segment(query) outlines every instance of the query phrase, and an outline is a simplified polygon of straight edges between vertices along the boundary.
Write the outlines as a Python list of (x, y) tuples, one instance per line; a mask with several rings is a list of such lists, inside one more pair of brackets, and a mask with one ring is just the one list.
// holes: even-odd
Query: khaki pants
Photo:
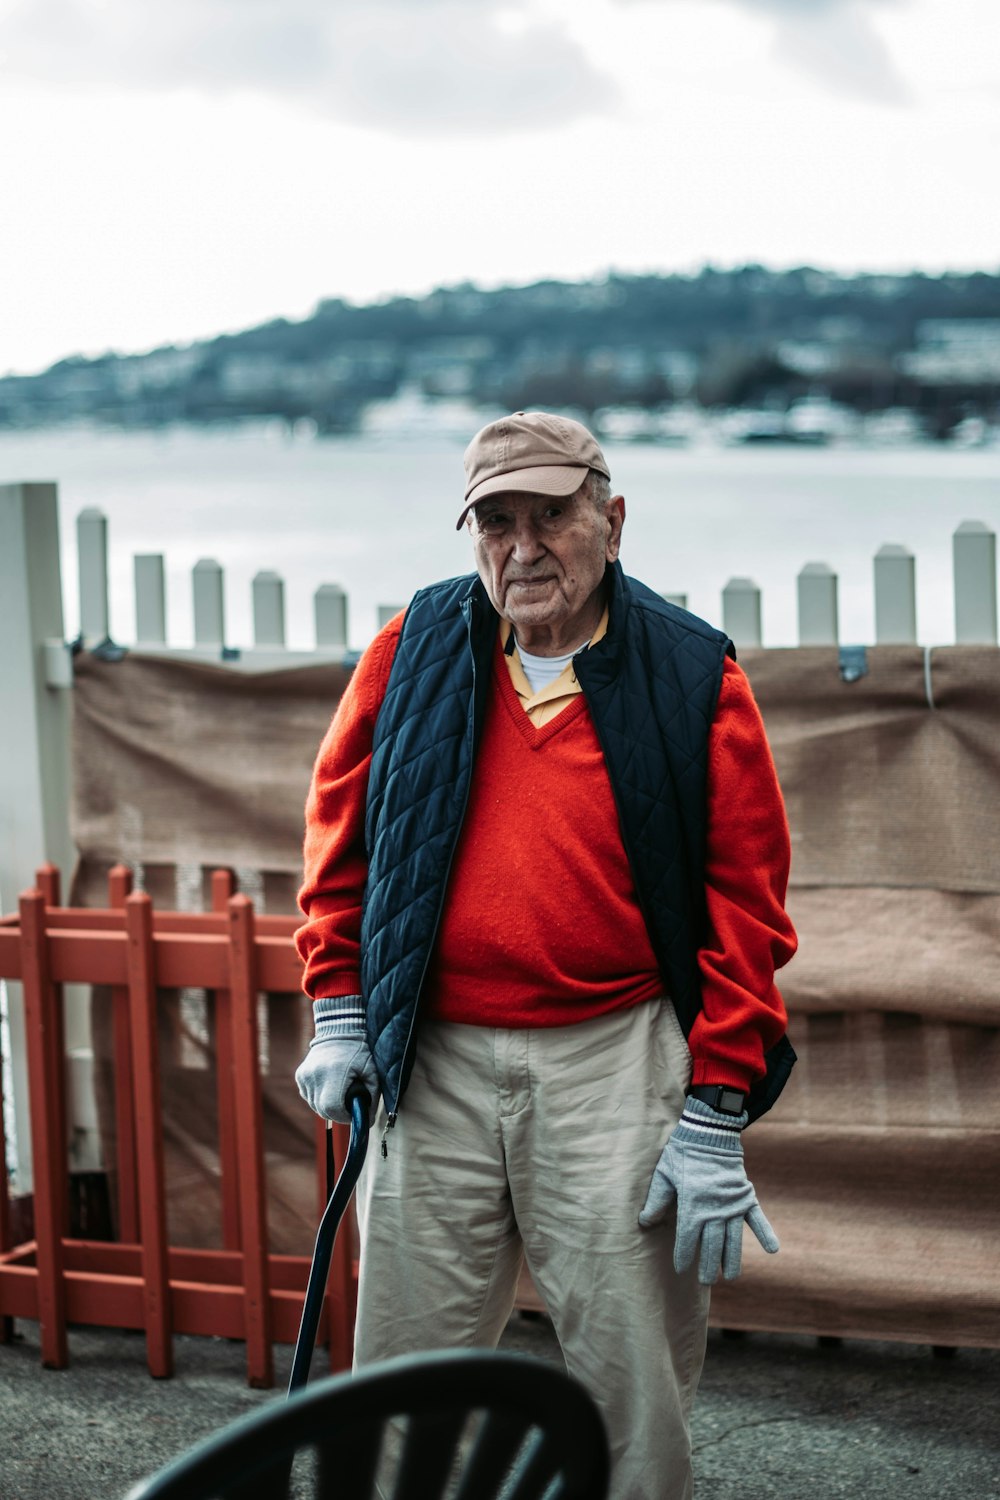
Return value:
[(510, 1316), (523, 1257), (554, 1325), (569, 1370), (587, 1387), (603, 1411), (612, 1452), (612, 1500), (686, 1500), (692, 1493), (688, 1423), (704, 1355), (709, 1295), (691, 1272), (679, 1277), (672, 1269), (673, 1217), (655, 1230), (640, 1230), (637, 1221), (658, 1156), (681, 1111), (691, 1058), (670, 1002), (651, 1002), (589, 1022), (557, 1029), (503, 1030), (443, 1023), (423, 1024), (413, 1073), (383, 1159), (381, 1110), (357, 1198), (362, 1242), (356, 1345), (357, 1365), (429, 1348), (495, 1346)]

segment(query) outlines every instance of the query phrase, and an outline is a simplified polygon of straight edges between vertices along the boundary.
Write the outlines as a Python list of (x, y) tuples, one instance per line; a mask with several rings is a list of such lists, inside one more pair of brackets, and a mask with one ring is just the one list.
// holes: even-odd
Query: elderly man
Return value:
[(317, 1032), (296, 1081), (317, 1114), (343, 1120), (346, 1091), (360, 1080), (377, 1104), (381, 1149), (371, 1153), (358, 1198), (362, 1245), (355, 1357), (361, 1363), (427, 1347), (496, 1345), (508, 1319), (525, 1257), (571, 1369), (591, 1391), (606, 1415), (616, 1500), (678, 1500), (692, 1493), (688, 1421), (704, 1353), (710, 1283), (738, 1274), (744, 1221), (769, 1253), (779, 1248), (744, 1170), (740, 1133), (778, 1094), (793, 1060), (773, 971), (794, 953), (794, 933), (783, 908), (790, 850), (784, 810), (760, 715), (726, 636), (623, 574), (618, 558), (625, 511), (597, 442), (582, 425), (558, 415), (520, 411), (479, 431), (464, 455), (467, 483), (458, 524), (469, 527), (477, 573), (427, 587), (376, 638), (359, 663), (319, 753), (308, 802), (300, 948)]

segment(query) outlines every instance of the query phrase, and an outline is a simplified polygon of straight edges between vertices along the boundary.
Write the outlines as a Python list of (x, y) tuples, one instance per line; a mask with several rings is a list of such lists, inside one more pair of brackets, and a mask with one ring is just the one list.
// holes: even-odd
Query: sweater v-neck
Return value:
[(502, 658), (495, 663), (494, 678), (504, 705), (517, 728), (531, 748), (538, 749), (587, 711), (587, 700), (581, 692), (577, 694), (553, 717), (540, 727), (535, 726), (528, 711), (524, 708), (505, 663)]

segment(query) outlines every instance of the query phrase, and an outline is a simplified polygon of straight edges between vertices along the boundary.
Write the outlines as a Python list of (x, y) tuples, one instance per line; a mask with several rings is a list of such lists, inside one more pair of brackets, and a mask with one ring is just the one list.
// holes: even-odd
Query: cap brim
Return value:
[(562, 497), (575, 493), (583, 483), (589, 471), (587, 467), (551, 465), (509, 471), (482, 481), (466, 498), (466, 502), (455, 527), (460, 530), (470, 510), (478, 503), (491, 495), (503, 493), (527, 493)]

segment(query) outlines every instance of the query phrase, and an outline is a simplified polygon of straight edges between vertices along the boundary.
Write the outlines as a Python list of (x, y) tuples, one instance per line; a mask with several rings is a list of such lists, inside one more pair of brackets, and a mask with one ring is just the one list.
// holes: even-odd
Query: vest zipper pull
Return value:
[(389, 1130), (395, 1127), (396, 1119), (396, 1113), (394, 1112), (388, 1116), (382, 1133), (381, 1144), (381, 1152), (383, 1159), (387, 1159), (388, 1155), (387, 1136)]

